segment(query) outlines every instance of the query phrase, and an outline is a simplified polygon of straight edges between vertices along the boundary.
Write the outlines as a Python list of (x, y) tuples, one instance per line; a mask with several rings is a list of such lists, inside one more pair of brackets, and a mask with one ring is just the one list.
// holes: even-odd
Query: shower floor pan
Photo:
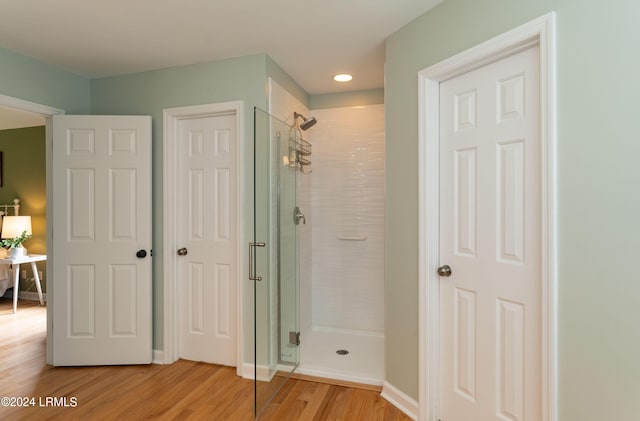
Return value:
[(365, 332), (335, 330), (315, 327), (301, 337), (300, 354), (300, 364), (295, 373), (379, 386), (383, 385), (384, 375), (384, 334)]

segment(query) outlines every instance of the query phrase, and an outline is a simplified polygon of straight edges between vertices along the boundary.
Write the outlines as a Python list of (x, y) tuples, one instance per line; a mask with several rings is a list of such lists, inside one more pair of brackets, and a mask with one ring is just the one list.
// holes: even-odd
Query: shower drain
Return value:
[(349, 351), (344, 349), (340, 349), (336, 351), (336, 354), (341, 355), (345, 355), (349, 354)]

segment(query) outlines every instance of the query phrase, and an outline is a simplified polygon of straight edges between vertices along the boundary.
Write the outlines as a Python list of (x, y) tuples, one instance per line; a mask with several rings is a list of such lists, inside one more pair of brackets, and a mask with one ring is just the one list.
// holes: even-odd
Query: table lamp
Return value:
[[(12, 239), (21, 236), (25, 231), (28, 236), (32, 235), (31, 216), (4, 216), (2, 222), (1, 239)], [(19, 257), (27, 253), (20, 243), (20, 245), (10, 248), (10, 257)]]

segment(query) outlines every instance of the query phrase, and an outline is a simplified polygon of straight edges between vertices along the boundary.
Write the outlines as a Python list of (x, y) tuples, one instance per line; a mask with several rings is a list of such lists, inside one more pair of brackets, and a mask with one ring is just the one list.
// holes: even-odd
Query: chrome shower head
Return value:
[(303, 119), (303, 121), (299, 126), (301, 130), (307, 130), (317, 123), (316, 117), (312, 117), (308, 119), (302, 115), (296, 112), (294, 112), (294, 120), (298, 121), (297, 120), (298, 116), (299, 117)]
[(300, 124), (300, 128), (305, 131), (317, 123), (317, 121), (315, 117), (310, 117), (312, 118), (306, 119), (303, 121), (304, 122)]

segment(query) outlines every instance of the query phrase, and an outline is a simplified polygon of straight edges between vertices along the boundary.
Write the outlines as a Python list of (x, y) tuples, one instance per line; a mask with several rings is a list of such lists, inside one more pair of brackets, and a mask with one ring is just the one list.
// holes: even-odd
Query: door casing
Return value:
[[(163, 115), (163, 232), (163, 292), (164, 296), (163, 307), (163, 324), (164, 344), (162, 353), (154, 351), (154, 363), (174, 363), (179, 357), (178, 347), (179, 341), (177, 265), (177, 243), (178, 237), (176, 215), (178, 215), (176, 208), (179, 204), (178, 193), (178, 141), (177, 128), (180, 120), (204, 117), (213, 117), (221, 115), (235, 115), (237, 128), (238, 144), (236, 162), (238, 184), (237, 209), (242, 212), (243, 182), (244, 184), (242, 159), (244, 148), (243, 112), (244, 106), (242, 100), (222, 103), (198, 105), (165, 109)], [(240, 376), (243, 359), (243, 278), (242, 257), (243, 223), (244, 219), (241, 214), (236, 232), (238, 246), (236, 264), (238, 269), (237, 290), (237, 351), (236, 368)]]
[(419, 420), (437, 420), (439, 415), (439, 323), (439, 287), (440, 279), (435, 271), (439, 265), (439, 131), (439, 86), (441, 82), (536, 45), (540, 47), (540, 92), (541, 194), (541, 238), (542, 372), (542, 406), (543, 421), (557, 421), (557, 219), (556, 202), (556, 102), (555, 13), (552, 12), (506, 33), (427, 68), (419, 72), (419, 257), (419, 351)]

